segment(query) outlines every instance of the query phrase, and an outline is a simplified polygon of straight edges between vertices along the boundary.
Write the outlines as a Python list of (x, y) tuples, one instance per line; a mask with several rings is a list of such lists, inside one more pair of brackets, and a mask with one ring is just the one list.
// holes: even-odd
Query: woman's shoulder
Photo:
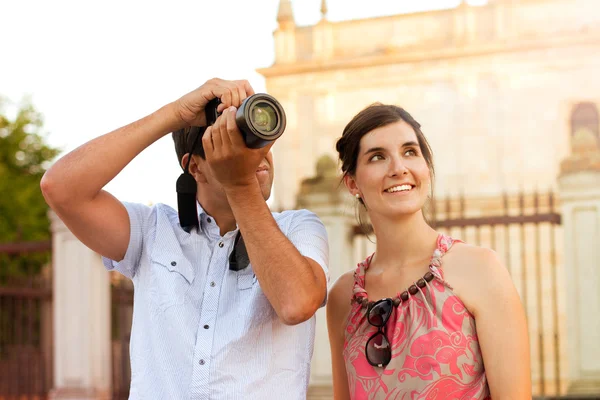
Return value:
[(351, 307), (351, 302), (353, 294), (354, 278), (354, 271), (351, 270), (344, 273), (338, 277), (329, 290), (327, 308), (327, 315), (330, 322), (340, 326), (348, 317)]
[(443, 258), (444, 279), (454, 288), (454, 292), (460, 297), (471, 312), (476, 311), (477, 305), (482, 298), (493, 292), (508, 290), (514, 287), (511, 277), (498, 254), (493, 250), (489, 248), (456, 242)]
[(347, 303), (349, 304), (352, 297), (353, 292), (354, 280), (354, 272), (355, 271), (351, 270), (344, 273), (337, 278), (331, 287), (329, 293), (329, 299), (335, 303)]
[(469, 272), (477, 273), (477, 271), (484, 272), (484, 266), (495, 268), (503, 265), (497, 253), (493, 250), (489, 248), (478, 246), (456, 241), (448, 252), (443, 258), (444, 266), (449, 265), (456, 268), (475, 269)]

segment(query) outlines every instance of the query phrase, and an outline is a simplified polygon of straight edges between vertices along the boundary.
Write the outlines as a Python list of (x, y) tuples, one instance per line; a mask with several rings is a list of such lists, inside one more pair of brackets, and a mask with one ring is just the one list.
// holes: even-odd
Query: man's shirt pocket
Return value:
[(150, 258), (151, 274), (149, 293), (150, 300), (159, 311), (164, 311), (170, 307), (183, 304), (185, 300), (185, 296), (194, 280), (194, 271), (190, 263), (182, 254), (178, 254), (174, 252), (155, 249)]

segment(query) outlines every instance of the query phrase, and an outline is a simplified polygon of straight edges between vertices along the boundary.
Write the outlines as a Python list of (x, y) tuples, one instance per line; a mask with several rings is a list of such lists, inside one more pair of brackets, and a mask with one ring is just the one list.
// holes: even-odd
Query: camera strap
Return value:
[(186, 142), (189, 142), (192, 135), (194, 135), (192, 145), (189, 151), (189, 156), (184, 171), (177, 180), (176, 185), (178, 208), (180, 225), (185, 231), (189, 233), (194, 229), (198, 229), (199, 225), (197, 209), (197, 184), (194, 178), (189, 172), (189, 168), (192, 156), (199, 139), (203, 136), (206, 127), (191, 127)]
[(246, 247), (240, 230), (238, 232), (235, 239), (234, 246), (229, 258), (229, 269), (233, 271), (239, 271), (244, 269), (248, 266), (250, 262)]

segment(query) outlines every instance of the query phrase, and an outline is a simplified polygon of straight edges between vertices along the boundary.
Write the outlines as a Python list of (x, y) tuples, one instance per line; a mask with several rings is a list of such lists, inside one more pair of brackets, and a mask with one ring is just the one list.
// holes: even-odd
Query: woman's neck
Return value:
[(392, 220), (388, 217), (381, 217), (373, 216), (371, 220), (376, 238), (376, 252), (371, 265), (376, 265), (377, 269), (399, 268), (403, 268), (421, 267), (424, 260), (429, 260), (435, 249), (438, 233), (426, 223), (421, 211), (412, 215), (404, 217), (399, 220)]

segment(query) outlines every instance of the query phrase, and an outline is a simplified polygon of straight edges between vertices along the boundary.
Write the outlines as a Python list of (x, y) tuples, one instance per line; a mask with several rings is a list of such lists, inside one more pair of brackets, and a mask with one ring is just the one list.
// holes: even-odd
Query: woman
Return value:
[(431, 150), (417, 122), (403, 109), (395, 106), (375, 104), (362, 111), (349, 122), (336, 146), (341, 160), (345, 185), (369, 216), (377, 243), (375, 253), (359, 264), (357, 269), (341, 276), (332, 287), (327, 308), (328, 327), (332, 352), (334, 399), (488, 399), (531, 399), (529, 348), (525, 314), (510, 276), (493, 251), (463, 243), (437, 232), (427, 224), (422, 209), (430, 196), (434, 169)]

